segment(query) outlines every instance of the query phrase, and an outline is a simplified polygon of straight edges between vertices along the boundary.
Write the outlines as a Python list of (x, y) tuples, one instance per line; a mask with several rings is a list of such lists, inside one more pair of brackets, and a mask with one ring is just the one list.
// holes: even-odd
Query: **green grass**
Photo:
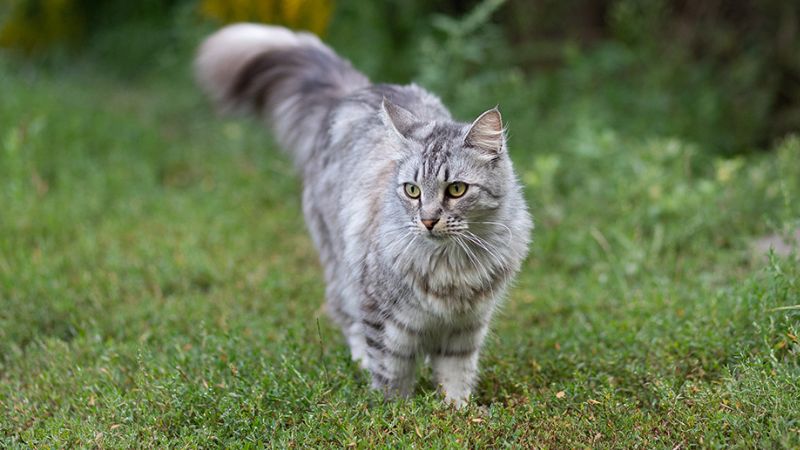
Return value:
[(320, 268), (300, 214), (300, 183), (265, 131), (252, 122), (215, 117), (186, 76), (155, 77), (133, 83), (108, 77), (89, 67), (55, 70), (0, 64), (0, 447), (106, 447), (411, 446), (672, 447), (681, 446), (800, 447), (800, 309), (775, 309), (800, 304), (800, 264), (791, 258), (754, 256), (750, 244), (761, 235), (796, 228), (800, 214), (800, 139), (789, 138), (768, 152), (725, 159), (672, 132), (685, 117), (670, 113), (665, 86), (621, 80), (571, 79), (569, 70), (525, 81), (452, 105), (463, 118), (499, 101), (510, 126), (512, 153), (537, 223), (531, 255), (495, 324), (482, 360), (482, 377), (472, 407), (457, 412), (441, 404), (426, 369), (414, 397), (389, 404), (368, 389), (367, 376), (352, 363), (343, 339), (321, 311), (324, 287)]

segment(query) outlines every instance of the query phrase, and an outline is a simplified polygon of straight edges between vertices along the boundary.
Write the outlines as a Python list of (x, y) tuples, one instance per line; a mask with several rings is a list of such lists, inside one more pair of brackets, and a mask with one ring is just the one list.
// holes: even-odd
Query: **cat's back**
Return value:
[(450, 113), (438, 97), (415, 84), (406, 85), (386, 84), (375, 84), (356, 91), (341, 99), (337, 105), (331, 109), (325, 139), (318, 150), (322, 153), (333, 152), (338, 154), (326, 156), (330, 158), (353, 156), (360, 159), (367, 155), (361, 154), (369, 151), (371, 145), (389, 138), (391, 131), (380, 118), (382, 101), (386, 100), (407, 110), (423, 123), (452, 120)]
[(382, 83), (371, 85), (353, 92), (342, 99), (340, 108), (346, 108), (350, 106), (359, 106), (363, 108), (365, 113), (377, 114), (384, 99), (389, 101), (410, 111), (421, 121), (451, 120), (450, 113), (437, 96), (415, 84), (402, 85)]

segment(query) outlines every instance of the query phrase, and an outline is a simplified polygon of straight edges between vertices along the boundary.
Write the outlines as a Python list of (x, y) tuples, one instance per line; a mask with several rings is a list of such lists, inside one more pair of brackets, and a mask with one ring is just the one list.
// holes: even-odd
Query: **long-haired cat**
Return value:
[(504, 128), (498, 109), (489, 109), (471, 123), (456, 122), (437, 97), (415, 85), (374, 84), (314, 36), (273, 26), (235, 24), (212, 34), (201, 46), (195, 63), (199, 84), (224, 109), (246, 111), (264, 116), (280, 144), (291, 156), (303, 180), (303, 211), (325, 272), (327, 311), (344, 333), (354, 359), (372, 374), (372, 386), (390, 396), (409, 395), (413, 389), (417, 359), (428, 358), (438, 385), (448, 401), (460, 407), (467, 402), (477, 378), (479, 353), (494, 311), (527, 254), (532, 223), (506, 147)]

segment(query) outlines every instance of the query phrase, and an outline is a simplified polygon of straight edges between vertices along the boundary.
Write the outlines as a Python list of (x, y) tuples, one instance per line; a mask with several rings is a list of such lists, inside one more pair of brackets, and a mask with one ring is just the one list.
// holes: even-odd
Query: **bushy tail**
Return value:
[(296, 33), (282, 27), (242, 23), (225, 27), (207, 38), (199, 49), (195, 63), (197, 80), (206, 93), (225, 111), (244, 111), (263, 115), (271, 125), (280, 144), (289, 151), (300, 168), (306, 163), (312, 151), (315, 139), (331, 106), (340, 98), (355, 90), (369, 85), (369, 80), (336, 54), (315, 36), (308, 33)]

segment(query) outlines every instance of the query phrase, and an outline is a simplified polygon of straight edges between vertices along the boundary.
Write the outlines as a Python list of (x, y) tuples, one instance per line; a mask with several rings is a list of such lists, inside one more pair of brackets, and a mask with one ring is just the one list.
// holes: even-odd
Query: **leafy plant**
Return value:
[(513, 75), (513, 71), (509, 74), (507, 55), (508, 47), (499, 28), (491, 22), (493, 15), (507, 0), (483, 0), (467, 14), (460, 18), (455, 18), (439, 14), (431, 16), (432, 30), (420, 40), (416, 53), (417, 60), (415, 80), (443, 96), (448, 100), (473, 98), (486, 86)]

